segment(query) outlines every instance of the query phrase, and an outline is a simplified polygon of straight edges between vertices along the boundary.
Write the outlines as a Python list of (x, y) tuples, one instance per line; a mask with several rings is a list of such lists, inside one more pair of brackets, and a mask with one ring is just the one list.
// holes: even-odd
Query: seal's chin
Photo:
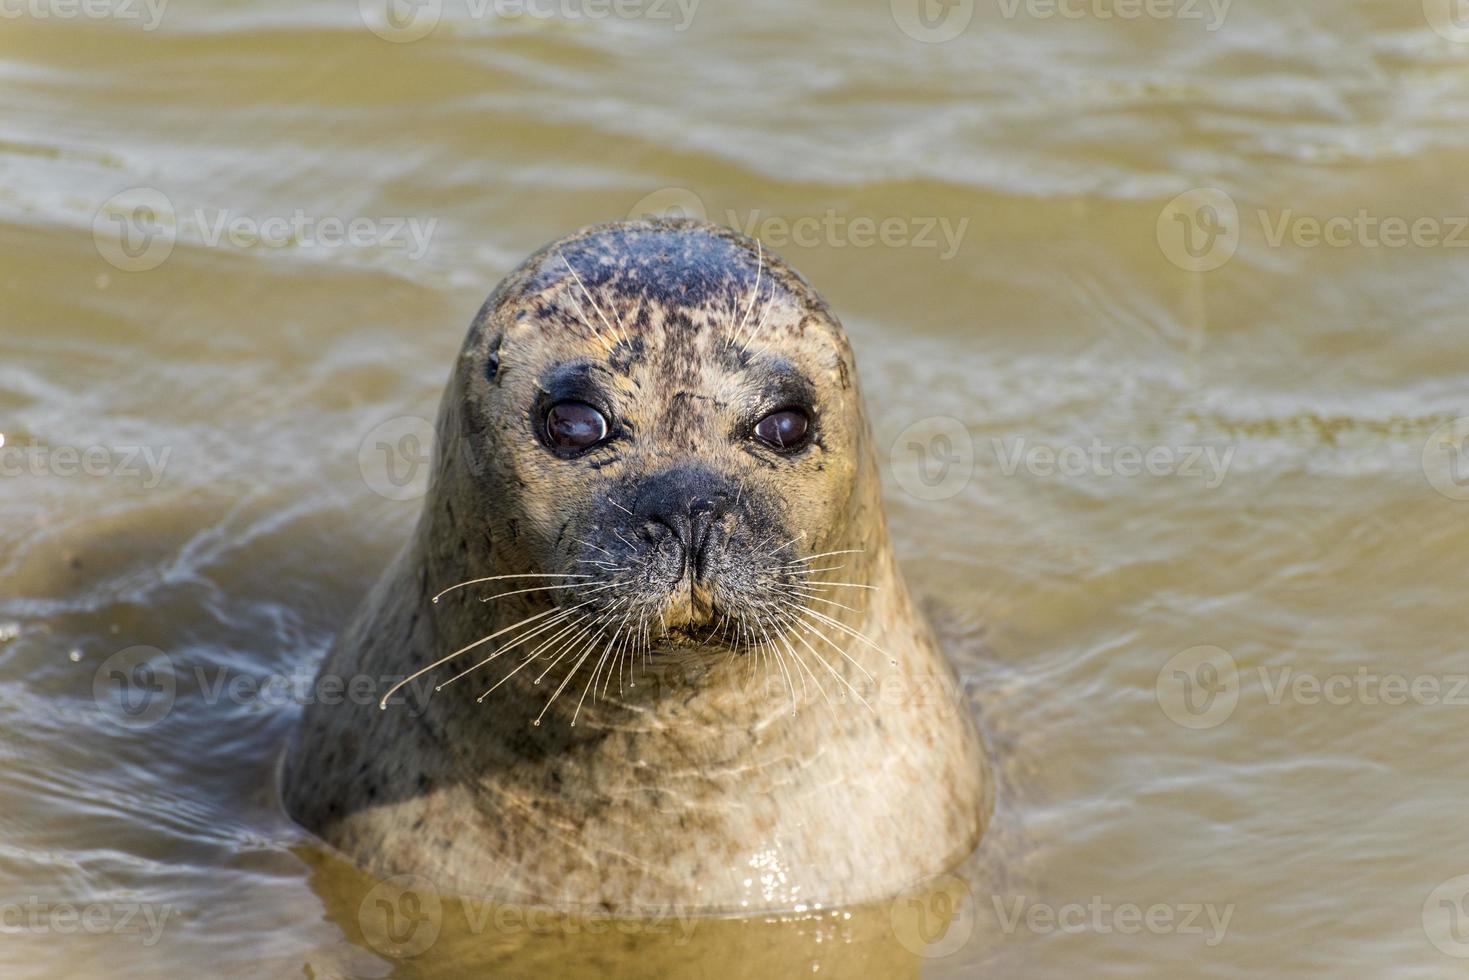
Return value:
[(729, 644), (720, 640), (716, 630), (710, 627), (701, 628), (691, 625), (669, 628), (654, 640), (661, 646), (682, 651), (693, 649), (716, 648), (726, 648)]

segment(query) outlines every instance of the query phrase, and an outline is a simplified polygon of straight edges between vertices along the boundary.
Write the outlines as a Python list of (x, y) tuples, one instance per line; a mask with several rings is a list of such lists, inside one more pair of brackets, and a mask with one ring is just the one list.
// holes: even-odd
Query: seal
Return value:
[(670, 220), (595, 225), (537, 251), (498, 286), (474, 319), (441, 403), (431, 485), (417, 527), (323, 662), (317, 689), (385, 691), (382, 700), (321, 697), (307, 707), (286, 760), (283, 797), (295, 819), (373, 874), (419, 874), (444, 891), (638, 914), (660, 909), (736, 912), (877, 901), (956, 864), (977, 844), (989, 811), (992, 787), (979, 736), (931, 630), (909, 595), (890, 548), (873, 442), (849, 343), (837, 318), (806, 281), (756, 241), (704, 221)]

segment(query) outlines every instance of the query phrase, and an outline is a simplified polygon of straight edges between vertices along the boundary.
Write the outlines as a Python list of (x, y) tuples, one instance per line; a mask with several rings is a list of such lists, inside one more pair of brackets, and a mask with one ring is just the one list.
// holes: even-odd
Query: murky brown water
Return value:
[[(404, 7), (396, 31), (350, 2), (110, 4), (17, 0), (0, 11), (0, 433), (0, 971), (9, 976), (448, 974), (473, 964), (503, 975), (599, 974), (1028, 976), (1462, 976), (1469, 950), (1467, 559), (1469, 543), (1469, 375), (1469, 10), (1454, 0), (1184, 2), (985, 0), (927, 7), (865, 3), (629, 3), (620, 16), (495, 17), (513, 6)], [(881, 909), (812, 912), (783, 921), (588, 925), (443, 899), (430, 948), (400, 959), (425, 909), (383, 926), (369, 883), (322, 854), (280, 812), (272, 776), (298, 708), (284, 682), (303, 680), (413, 521), (414, 423), (389, 420), (430, 415), (469, 317), (492, 284), (528, 250), (579, 225), (674, 205), (757, 233), (822, 288), (852, 331), (889, 467), (891, 517), (908, 574), (944, 624), (995, 753), (1001, 792), (993, 831), (954, 883)]]

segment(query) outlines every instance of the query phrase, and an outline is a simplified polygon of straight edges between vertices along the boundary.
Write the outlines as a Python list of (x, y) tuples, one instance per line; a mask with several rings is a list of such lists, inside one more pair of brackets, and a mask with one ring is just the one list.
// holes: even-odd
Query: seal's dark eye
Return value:
[(798, 447), (805, 440), (809, 427), (809, 418), (803, 410), (793, 408), (780, 410), (765, 417), (755, 426), (754, 433), (759, 440), (776, 449), (787, 450)]
[(601, 412), (584, 402), (567, 401), (556, 404), (549, 409), (545, 422), (546, 439), (556, 448), (571, 451), (584, 450), (602, 441), (608, 434), (608, 422)]

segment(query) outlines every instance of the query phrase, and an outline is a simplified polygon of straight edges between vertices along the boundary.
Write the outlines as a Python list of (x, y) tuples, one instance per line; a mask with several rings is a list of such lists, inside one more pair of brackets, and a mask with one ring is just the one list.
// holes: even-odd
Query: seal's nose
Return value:
[(657, 545), (668, 538), (676, 542), (682, 555), (682, 574), (703, 575), (713, 527), (728, 511), (728, 499), (722, 495), (697, 497), (684, 503), (652, 514), (644, 533), (646, 538)]
[(643, 494), (636, 515), (642, 520), (641, 535), (654, 547), (678, 546), (681, 574), (701, 577), (705, 572), (715, 526), (730, 512), (730, 498), (717, 489), (717, 483), (703, 474), (673, 473)]

